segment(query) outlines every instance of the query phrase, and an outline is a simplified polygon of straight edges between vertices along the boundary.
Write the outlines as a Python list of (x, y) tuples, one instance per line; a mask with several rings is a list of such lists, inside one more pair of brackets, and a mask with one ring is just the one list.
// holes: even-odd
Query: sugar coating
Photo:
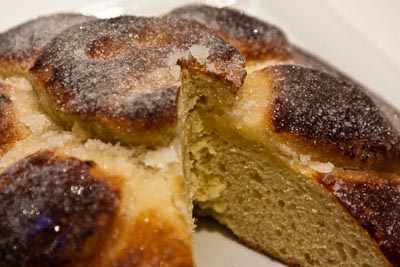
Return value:
[(198, 63), (203, 64), (205, 63), (209, 55), (209, 52), (207, 47), (204, 47), (200, 45), (194, 45), (190, 47), (189, 50), (192, 56), (196, 59)]
[[(333, 171), (334, 167), (334, 165), (330, 162), (324, 162), (314, 161), (312, 160), (310, 155), (300, 154), (297, 153), (292, 149), (288, 146), (284, 144), (280, 144), (278, 147), (285, 156), (289, 156), (289, 163), (293, 165), (297, 165), (298, 164), (309, 167), (311, 169), (320, 173), (329, 173)], [(308, 173), (308, 170), (304, 169), (303, 168), (304, 173)]]
[(68, 113), (96, 120), (122, 120), (128, 122), (135, 122), (149, 128), (153, 122), (176, 120), (177, 99), (180, 82), (178, 62), (186, 67), (197, 65), (221, 77), (237, 87), (241, 85), (244, 75), (244, 60), (235, 49), (197, 23), (171, 17), (151, 18), (126, 16), (105, 20), (99, 20), (69, 28), (55, 38), (47, 47), (33, 68), (33, 72), (44, 85), (46, 93), (54, 100), (53, 105), (56, 112)]
[(398, 159), (400, 154), (400, 133), (397, 129), (400, 122), (399, 118), (395, 117), (387, 118), (388, 113), (384, 113), (378, 105), (359, 87), (320, 71), (296, 66), (283, 65), (265, 69), (273, 78), (274, 107), (272, 120), (276, 133), (290, 133), (302, 137), (320, 147), (321, 145), (332, 146), (344, 156), (358, 159), (362, 161), (374, 160), (378, 157), (394, 160)]
[(286, 58), (290, 53), (290, 47), (284, 33), (276, 27), (263, 21), (247, 15), (240, 11), (229, 8), (220, 8), (204, 5), (188, 5), (174, 10), (169, 14), (176, 16), (197, 21), (210, 29), (237, 48), (247, 60), (270, 58)]
[(29, 21), (17, 27), (11, 29), (1, 34), (0, 35), (0, 58), (7, 59), (27, 60), (34, 56), (57, 34), (73, 25), (96, 19), (93, 17), (76, 14), (67, 14), (56, 14), (40, 17)]
[(158, 149), (152, 150), (147, 151), (145, 155), (144, 154), (143, 162), (146, 166), (156, 168), (163, 170), (167, 169), (169, 164), (179, 162), (180, 146), (180, 141), (177, 137), (174, 141), (172, 141), (170, 145), (165, 147), (159, 147)]

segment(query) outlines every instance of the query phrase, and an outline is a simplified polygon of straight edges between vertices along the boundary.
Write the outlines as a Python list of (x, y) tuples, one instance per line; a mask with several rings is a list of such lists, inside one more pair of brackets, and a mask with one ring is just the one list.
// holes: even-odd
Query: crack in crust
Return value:
[(316, 155), (324, 161), (330, 161), (339, 165), (345, 165), (351, 168), (358, 167), (375, 169), (379, 170), (383, 169), (399, 171), (398, 167), (400, 155), (400, 135), (398, 128), (400, 122), (398, 117), (389, 118), (382, 110), (386, 106), (382, 102), (380, 107), (359, 87), (320, 71), (295, 66), (283, 65), (265, 69), (266, 73), (270, 76), (273, 83), (272, 89), (273, 99), (271, 119), (274, 131), (299, 147), (303, 146), (309, 149), (306, 153), (310, 153)]
[(103, 174), (95, 168), (94, 163), (81, 161), (74, 158), (57, 156), (52, 151), (40, 151), (14, 164), (0, 174), (0, 258), (4, 267), (43, 266), (74, 266), (91, 260), (101, 247), (118, 207), (119, 193), (102, 180)]
[(78, 14), (60, 13), (36, 18), (0, 34), (0, 74), (7, 75), (16, 75), (25, 74), (34, 63), (37, 58), (40, 54), (44, 46), (55, 36), (64, 30), (74, 25), (97, 19), (94, 17), (86, 16)]
[(210, 33), (208, 29), (195, 22), (170, 17), (152, 18), (125, 16), (107, 20), (99, 20), (70, 28), (59, 35), (49, 44), (31, 71), (36, 89), (50, 114), (60, 122), (70, 127), (76, 122), (96, 135), (106, 140), (137, 144), (142, 143), (151, 144), (166, 143), (175, 132), (177, 116), (177, 100), (180, 83), (180, 69), (177, 65), (178, 60), (183, 67), (196, 68), (214, 75), (219, 79), (225, 80), (230, 83), (232, 88), (240, 88), (245, 75), (244, 61), (237, 50), (216, 36)]
[(247, 15), (240, 11), (229, 8), (220, 8), (204, 5), (189, 5), (173, 10), (170, 14), (176, 16), (197, 21), (210, 29), (215, 33), (238, 49), (247, 61), (252, 60), (280, 59), (282, 60), (287, 59), (290, 55), (290, 47), (285, 35), (280, 29), (270, 24)]
[(351, 171), (338, 170), (319, 179), (321, 184), (325, 186), (340, 202), (350, 213), (368, 232), (376, 241), (383, 253), (393, 265), (395, 267), (400, 267), (400, 177), (395, 175), (369, 172)]

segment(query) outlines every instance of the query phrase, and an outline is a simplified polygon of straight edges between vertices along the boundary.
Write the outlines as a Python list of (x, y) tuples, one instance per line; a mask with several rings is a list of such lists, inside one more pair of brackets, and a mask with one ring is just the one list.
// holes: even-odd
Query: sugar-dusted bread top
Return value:
[(290, 47), (285, 35), (279, 28), (253, 17), (247, 15), (240, 11), (229, 8), (218, 8), (206, 5), (198, 5), (194, 4), (181, 7), (174, 10), (169, 14), (183, 18), (194, 20), (204, 25), (238, 49), (247, 61), (254, 60), (263, 60), (274, 59), (285, 60), (290, 57)]
[(54, 36), (71, 26), (96, 19), (95, 17), (80, 15), (82, 14), (64, 13), (60, 13), (36, 18), (0, 34), (0, 74), (7, 75), (12, 74), (12, 75), (25, 73), (32, 65), (41, 52), (46, 43), (51, 40)]
[(211, 30), (216, 34), (237, 48), (246, 60), (246, 68), (248, 72), (263, 68), (270, 65), (287, 64), (291, 64), (307, 66), (331, 73), (333, 75), (348, 79), (347, 76), (314, 55), (309, 53), (303, 49), (290, 43), (283, 31), (277, 27), (271, 24), (247, 14), (241, 11), (226, 7), (219, 8), (206, 5), (192, 4), (175, 9), (170, 12), (170, 15), (182, 18), (195, 20)]
[(326, 170), (329, 172), (334, 166), (352, 169), (399, 172), (400, 148), (400, 124), (398, 114), (387, 104), (371, 95), (361, 87), (322, 71), (294, 65), (276, 65), (249, 74), (243, 88), (239, 91), (235, 108), (231, 112), (235, 127), (243, 134), (259, 142), (275, 148), (290, 157), (308, 159), (325, 163), (332, 166)]
[(384, 112), (385, 107), (384, 103), (377, 104), (373, 99), (358, 86), (347, 82), (320, 71), (296, 66), (282, 65), (283, 66), (270, 67), (264, 70), (271, 82), (270, 88), (271, 92), (267, 123), (271, 131), (277, 134), (282, 142), (288, 143), (304, 154), (310, 154), (323, 161), (350, 168), (355, 168), (379, 170), (394, 170), (399, 171), (400, 155), (400, 119), (397, 115)]
[(176, 131), (178, 94), (180, 85), (180, 68), (177, 64), (204, 72), (231, 85), (231, 90), (236, 91), (241, 85), (245, 74), (244, 61), (237, 50), (196, 22), (171, 17), (149, 18), (125, 16), (107, 20), (99, 20), (72, 27), (55, 37), (45, 48), (42, 54), (31, 70), (34, 84), (40, 95), (45, 107), (52, 116), (71, 128), (75, 122), (95, 135), (107, 140), (133, 144), (158, 144), (168, 142)]
[(42, 266), (45, 261), (47, 266), (78, 266), (74, 264), (91, 260), (97, 254), (109, 231), (111, 223), (117, 212), (119, 199), (118, 190), (107, 183), (103, 177), (107, 175), (96, 168), (95, 164), (68, 157), (61, 156), (49, 151), (41, 151), (19, 161), (5, 170), (0, 175), (0, 256), (2, 266)]

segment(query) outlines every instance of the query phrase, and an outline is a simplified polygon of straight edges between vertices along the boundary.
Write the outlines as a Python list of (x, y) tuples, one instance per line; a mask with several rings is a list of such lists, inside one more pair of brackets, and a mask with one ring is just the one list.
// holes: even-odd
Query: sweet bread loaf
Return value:
[[(126, 16), (105, 20), (87, 18), (52, 35), (19, 61), (9, 61), (6, 55), (14, 53), (0, 44), (0, 75), (25, 77), (0, 80), (0, 131), (6, 138), (0, 141), (0, 260), (2, 266), (73, 266), (156, 266), (185, 267), (194, 266), (191, 241), (192, 222), (191, 218), (192, 200), (198, 214), (209, 215), (226, 225), (246, 244), (294, 266), (400, 266), (400, 206), (398, 193), (400, 141), (398, 112), (332, 67), (291, 44), (279, 29), (235, 10), (205, 6), (186, 6), (161, 17), (149, 18)], [(12, 43), (30, 26), (30, 22), (0, 35), (0, 39)]]

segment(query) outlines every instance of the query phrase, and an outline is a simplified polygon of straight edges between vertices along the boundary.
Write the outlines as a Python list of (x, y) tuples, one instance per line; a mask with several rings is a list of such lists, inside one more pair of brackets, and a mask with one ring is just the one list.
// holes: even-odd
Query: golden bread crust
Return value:
[(177, 117), (177, 100), (180, 83), (180, 70), (177, 62), (185, 66), (194, 67), (213, 74), (219, 78), (232, 84), (232, 88), (240, 88), (245, 74), (244, 61), (238, 51), (197, 23), (169, 17), (151, 18), (125, 16), (107, 20), (99, 20), (70, 28), (54, 38), (31, 70), (34, 77), (33, 82), (49, 113), (69, 127), (77, 123), (103, 139), (136, 144), (144, 143), (149, 144), (166, 143), (175, 132)]
[(264, 70), (272, 82), (272, 89), (271, 104), (267, 113), (268, 121), (271, 125), (272, 129), (283, 141), (298, 149), (301, 153), (314, 155), (317, 160), (329, 162), (350, 168), (399, 171), (400, 147), (400, 133), (397, 128), (400, 123), (399, 117), (389, 117), (381, 109), (385, 107), (383, 102), (379, 106), (359, 87), (320, 71), (297, 66), (283, 65), (268, 68)]
[[(125, 235), (119, 238), (124, 240), (125, 244), (124, 248), (120, 251), (114, 252), (112, 247), (106, 245), (104, 252), (98, 257), (93, 266), (99, 266), (103, 267), (112, 266), (117, 267), (134, 266), (143, 267), (147, 266), (184, 267), (193, 267), (194, 263), (191, 239), (186, 236), (181, 234), (178, 225), (168, 219), (161, 216), (157, 210), (147, 210), (138, 214), (132, 222), (130, 236)], [(116, 224), (113, 228), (119, 228)]]
[(47, 266), (81, 266), (92, 260), (93, 256), (97, 254), (107, 236), (111, 224), (118, 209), (119, 193), (104, 180), (105, 175), (91, 162), (80, 161), (74, 158), (61, 156), (49, 151), (40, 151), (12, 165), (0, 174), (0, 231), (1, 235), (0, 246), (0, 257), (2, 261), (2, 266), (42, 266), (45, 261)]
[(0, 137), (1, 135), (0, 142), (0, 156), (14, 143), (22, 137), (23, 133), (20, 125), (17, 121), (17, 116), (12, 102), (7, 92), (8, 90), (8, 85), (0, 83)]
[(82, 14), (64, 13), (60, 13), (36, 18), (0, 34), (0, 75), (20, 75), (25, 74), (34, 63), (36, 59), (40, 54), (45, 45), (56, 35), (71, 26), (96, 19), (95, 17), (80, 15)]
[(320, 175), (317, 179), (323, 186), (329, 190), (359, 223), (375, 240), (382, 252), (395, 267), (400, 266), (400, 190), (400, 176), (388, 173), (344, 170), (338, 169), (324, 176)]
[(170, 14), (181, 18), (194, 20), (206, 26), (216, 34), (237, 48), (247, 61), (254, 60), (262, 60), (275, 59), (286, 60), (290, 55), (290, 47), (285, 35), (280, 29), (274, 26), (247, 15), (240, 11), (229, 8), (220, 8), (204, 5), (189, 5), (173, 10)]

